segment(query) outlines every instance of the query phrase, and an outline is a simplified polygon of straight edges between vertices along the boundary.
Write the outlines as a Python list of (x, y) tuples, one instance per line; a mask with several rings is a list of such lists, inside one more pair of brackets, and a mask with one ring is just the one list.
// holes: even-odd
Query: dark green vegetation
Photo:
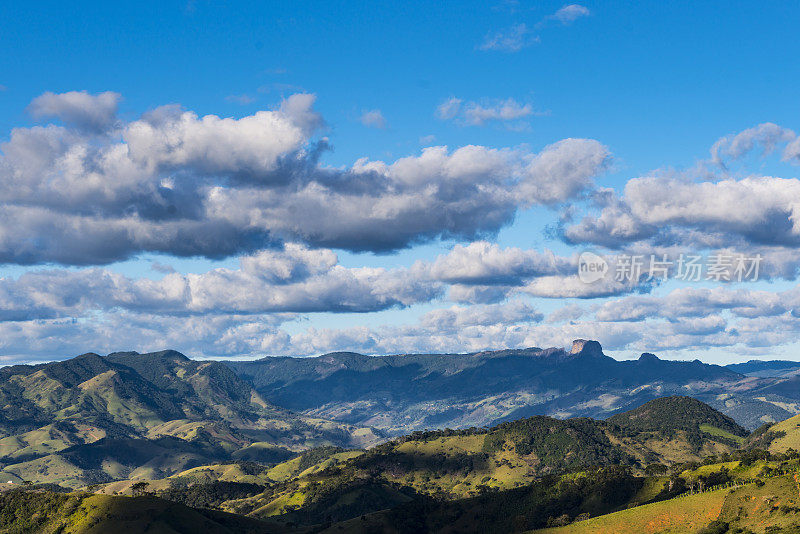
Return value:
[(152, 354), (118, 353), (103, 357), (90, 353), (67, 361), (33, 366), (16, 366), (0, 369), (0, 480), (50, 482), (76, 487), (91, 483), (133, 477), (162, 478), (191, 467), (221, 460), (244, 459), (273, 462), (292, 457), (298, 451), (318, 445), (366, 446), (379, 440), (371, 430), (296, 414), (266, 402), (244, 381), (222, 363), (193, 361), (172, 350)]
[[(610, 417), (607, 422), (640, 436), (649, 435), (656, 439), (669, 440), (681, 436), (699, 450), (710, 435), (714, 440), (736, 447), (742, 443), (749, 433), (732, 419), (698, 400), (688, 397), (677, 396), (653, 400), (633, 410)], [(700, 425), (697, 421), (704, 421)]]
[[(252, 383), (265, 400), (290, 409), (351, 424), (371, 426), (398, 435), (428, 428), (489, 426), (534, 415), (604, 418), (640, 405), (654, 398), (672, 395), (686, 395), (699, 399), (733, 418), (745, 428), (754, 429), (766, 422), (780, 421), (796, 414), (793, 410), (800, 400), (800, 376), (766, 371), (763, 376), (744, 376), (759, 365), (721, 367), (697, 362), (664, 361), (647, 352), (636, 361), (618, 361), (604, 355), (598, 342), (577, 340), (572, 351), (534, 348), (461, 354), (415, 354), (375, 357), (351, 353), (333, 353), (313, 358), (268, 357), (254, 362), (232, 362), (228, 364), (239, 376)], [(785, 362), (779, 362), (774, 369), (791, 367)]]

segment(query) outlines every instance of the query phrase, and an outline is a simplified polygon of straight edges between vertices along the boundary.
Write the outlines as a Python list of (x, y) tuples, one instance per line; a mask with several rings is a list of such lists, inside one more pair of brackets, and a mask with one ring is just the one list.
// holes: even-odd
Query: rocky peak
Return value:
[(570, 351), (570, 355), (591, 356), (603, 356), (602, 348), (599, 342), (592, 340), (577, 339), (573, 341), (572, 347)]

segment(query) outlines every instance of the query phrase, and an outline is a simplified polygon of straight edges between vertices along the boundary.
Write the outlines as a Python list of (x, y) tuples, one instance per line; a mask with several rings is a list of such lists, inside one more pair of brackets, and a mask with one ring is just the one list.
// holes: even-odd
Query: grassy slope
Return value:
[(740, 445), (744, 443), (745, 439), (743, 436), (733, 434), (730, 432), (720, 428), (718, 428), (709, 424), (702, 424), (697, 428), (701, 431), (715, 437), (718, 437), (730, 440)]
[(800, 416), (796, 416), (771, 426), (769, 431), (778, 432), (785, 432), (785, 435), (774, 440), (769, 446), (769, 450), (773, 452), (784, 452), (791, 447), (796, 450), (800, 450)]
[[(636, 507), (565, 526), (537, 531), (549, 534), (650, 534), (696, 532), (715, 520), (722, 520), (735, 527), (748, 529), (757, 533), (763, 533), (768, 528), (785, 528), (797, 524), (800, 519), (800, 488), (798, 484), (798, 475), (794, 473), (765, 479), (762, 487), (753, 483), (730, 489), (726, 488), (699, 494), (677, 498)], [(735, 466), (734, 463), (705, 466), (691, 472), (686, 472), (681, 475), (689, 479), (700, 474), (718, 470), (722, 466), (731, 467), (741, 476), (755, 476), (763, 467), (763, 461), (749, 468)]]
[(729, 490), (719, 490), (694, 496), (675, 499), (645, 505), (583, 521), (564, 527), (545, 529), (537, 532), (552, 534), (598, 534), (602, 533), (615, 534), (630, 534), (681, 533), (694, 532), (704, 527), (719, 516)]

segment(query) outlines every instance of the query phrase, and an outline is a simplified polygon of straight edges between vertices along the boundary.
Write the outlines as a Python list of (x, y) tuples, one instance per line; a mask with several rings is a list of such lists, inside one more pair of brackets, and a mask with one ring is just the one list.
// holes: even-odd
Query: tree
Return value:
[(149, 483), (145, 481), (135, 482), (131, 487), (132, 495), (135, 496), (141, 496), (145, 494), (146, 490), (149, 486)]

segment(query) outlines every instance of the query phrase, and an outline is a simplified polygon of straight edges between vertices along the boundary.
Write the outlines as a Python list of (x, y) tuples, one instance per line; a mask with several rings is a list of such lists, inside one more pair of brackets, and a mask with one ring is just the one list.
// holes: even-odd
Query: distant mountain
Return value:
[(488, 426), (533, 415), (549, 415), (562, 418), (583, 416), (604, 418), (662, 396), (688, 395), (706, 402), (730, 416), (745, 428), (756, 428), (766, 421), (777, 421), (792, 416), (800, 398), (800, 389), (782, 388), (783, 378), (752, 378), (728, 368), (695, 361), (665, 361), (647, 352), (635, 361), (618, 361), (605, 355), (597, 341), (576, 340), (571, 350), (534, 348), (480, 352), (468, 354), (412, 354), (374, 357), (353, 353), (332, 353), (312, 358), (267, 357), (253, 362), (233, 362), (227, 363), (239, 376), (251, 383), (267, 401), (307, 414), (359, 425), (369, 425), (397, 435), (428, 428)]
[(800, 374), (800, 362), (794, 361), (772, 360), (773, 361), (752, 360), (745, 363), (733, 364), (726, 365), (725, 367), (731, 370), (744, 375), (758, 377), (781, 377)]
[(232, 458), (280, 461), (308, 447), (321, 445), (362, 446), (377, 442), (380, 438), (370, 430), (296, 414), (268, 403), (246, 382), (221, 363), (193, 361), (174, 350), (147, 354), (116, 353), (103, 357), (96, 354), (85, 354), (66, 361), (30, 366), (16, 366), (0, 369), (0, 478), (79, 485), (135, 476), (164, 476), (196, 465)]

